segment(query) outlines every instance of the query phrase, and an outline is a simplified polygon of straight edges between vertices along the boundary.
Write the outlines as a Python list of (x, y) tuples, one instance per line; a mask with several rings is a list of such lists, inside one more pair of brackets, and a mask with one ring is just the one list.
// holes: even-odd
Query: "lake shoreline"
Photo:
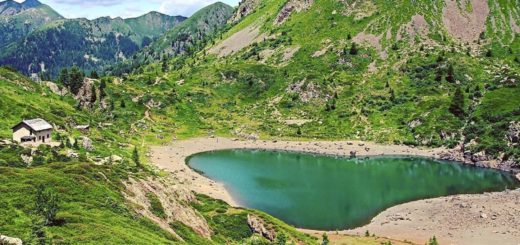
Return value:
[[(444, 148), (419, 148), (400, 145), (386, 145), (361, 141), (317, 141), (313, 142), (297, 141), (272, 141), (252, 140), (242, 141), (225, 138), (196, 138), (187, 140), (176, 141), (164, 146), (151, 146), (150, 158), (154, 165), (169, 172), (183, 185), (195, 192), (222, 200), (235, 207), (242, 206), (233, 197), (223, 184), (214, 181), (196, 172), (188, 166), (187, 161), (191, 156), (200, 153), (222, 150), (237, 149), (295, 152), (341, 157), (350, 157), (354, 151), (357, 157), (383, 156), (424, 157), (442, 160), (444, 155), (449, 154), (449, 150)], [(403, 217), (401, 207), (410, 210), (408, 215), (423, 212), (427, 215), (432, 202), (439, 202), (440, 210), (449, 213), (453, 207), (449, 201), (454, 198), (478, 198), (497, 205), (491, 205), (499, 210), (501, 204), (514, 202), (516, 206), (520, 206), (520, 191), (502, 192), (471, 195), (460, 195), (422, 200), (398, 205), (388, 209), (377, 216), (368, 225), (351, 230), (340, 231), (339, 234), (363, 235), (366, 230), (373, 231), (379, 236), (384, 236), (395, 239), (406, 240), (422, 244), (435, 234), (443, 244), (469, 244), (462, 242), (467, 239), (468, 234), (458, 237), (452, 233), (453, 227), (440, 227), (434, 218), (419, 216), (411, 218), (407, 216)], [(510, 244), (506, 241), (520, 240), (520, 232), (513, 236), (499, 240), (505, 235), (491, 232), (493, 234), (484, 234), (487, 239), (498, 237), (498, 241), (502, 244)], [(519, 192), (509, 200), (507, 196), (503, 198), (498, 198), (494, 195), (501, 195)], [(324, 233), (319, 231), (300, 229), (302, 231), (314, 235)], [(408, 222), (410, 226), (397, 225), (402, 221)], [(460, 228), (467, 228), (467, 222), (461, 222)], [(517, 221), (520, 225), (520, 216)], [(497, 228), (497, 223), (492, 225)], [(429, 225), (427, 221), (433, 221)]]

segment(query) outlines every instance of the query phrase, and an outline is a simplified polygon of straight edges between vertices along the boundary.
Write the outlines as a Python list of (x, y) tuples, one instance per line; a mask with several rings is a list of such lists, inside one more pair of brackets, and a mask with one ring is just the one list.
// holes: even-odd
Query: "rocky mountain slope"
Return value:
[[(0, 27), (8, 30), (10, 34), (3, 37), (4, 46), (0, 53), (0, 64), (9, 65), (28, 75), (34, 73), (42, 74), (48, 77), (55, 77), (61, 68), (76, 65), (86, 71), (99, 70), (108, 65), (127, 59), (139, 50), (152, 42), (161, 35), (186, 19), (180, 16), (169, 16), (155, 12), (152, 12), (136, 18), (125, 19), (104, 17), (92, 20), (82, 19), (65, 19), (58, 15), (53, 17), (51, 13), (55, 13), (52, 9), (35, 1), (29, 1), (19, 5), (20, 9), (19, 13), (5, 17), (6, 25)], [(5, 13), (14, 13), (16, 9), (6, 7)], [(4, 1), (5, 6), (14, 4)], [(32, 21), (40, 25), (29, 25)]]
[(208, 6), (200, 10), (183, 22), (170, 30), (148, 46), (138, 52), (127, 60), (108, 69), (111, 74), (120, 74), (129, 72), (146, 64), (160, 60), (167, 60), (177, 56), (183, 56), (191, 54), (205, 46), (207, 42), (213, 38), (216, 34), (224, 29), (228, 20), (232, 16), (234, 9), (230, 6), (219, 2)]
[(520, 74), (520, 6), (516, 0), (502, 1), (396, 1), (315, 0), (303, 1), (266, 0), (262, 1), (245, 0), (241, 4), (231, 22), (236, 24), (196, 54), (192, 55), (179, 68), (177, 59), (169, 61), (176, 69), (162, 73), (158, 63), (147, 66), (128, 78), (129, 85), (140, 79), (159, 76), (162, 83), (146, 88), (160, 98), (158, 87), (171, 86), (175, 97), (175, 106), (167, 109), (181, 125), (184, 121), (188, 125), (178, 129), (179, 133), (192, 134), (211, 132), (234, 136), (257, 135), (264, 137), (300, 137), (332, 139), (359, 139), (399, 144), (430, 146), (444, 146), (455, 149), (455, 153), (469, 163), (508, 169), (517, 165), (520, 154), (517, 135), (520, 103), (518, 99)]

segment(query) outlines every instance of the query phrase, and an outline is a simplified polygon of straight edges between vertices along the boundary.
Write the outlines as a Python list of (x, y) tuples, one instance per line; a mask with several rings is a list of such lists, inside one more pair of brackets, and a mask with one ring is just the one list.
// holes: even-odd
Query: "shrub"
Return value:
[(451, 113), (460, 118), (462, 118), (464, 115), (464, 95), (460, 87), (458, 87), (452, 99), (451, 106), (450, 104), (449, 110)]
[(36, 213), (43, 218), (43, 222), (45, 226), (52, 225), (56, 220), (56, 215), (58, 211), (59, 207), (59, 199), (57, 194), (53, 189), (46, 188), (41, 184), (37, 189), (35, 204)]
[(164, 208), (158, 197), (153, 193), (150, 192), (145, 195), (150, 203), (150, 211), (156, 216), (163, 219), (167, 218)]

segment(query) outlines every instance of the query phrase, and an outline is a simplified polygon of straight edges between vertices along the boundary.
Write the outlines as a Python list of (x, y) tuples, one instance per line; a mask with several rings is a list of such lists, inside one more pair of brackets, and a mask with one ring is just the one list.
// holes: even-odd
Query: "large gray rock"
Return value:
[(87, 107), (91, 107), (91, 106), (96, 101), (94, 100), (100, 98), (96, 95), (100, 92), (96, 89), (93, 90), (93, 86), (95, 86), (95, 79), (85, 78), (82, 85), (79, 90), (77, 94), (74, 96), (76, 100), (80, 103), (81, 106)]
[(8, 237), (3, 235), (0, 235), (0, 244), (5, 245), (3, 244), (10, 245), (23, 245), (23, 241), (21, 239), (17, 238)]
[(81, 139), (80, 140), (82, 144), (82, 146), (85, 150), (90, 151), (94, 150), (93, 143), (91, 139), (87, 137), (83, 136), (79, 138)]
[(518, 145), (516, 144), (520, 143), (520, 122), (511, 122), (509, 126), (509, 129), (507, 134), (506, 137), (510, 145)]
[(232, 16), (228, 22), (229, 23), (233, 24), (239, 21), (246, 16), (252, 13), (256, 10), (256, 8), (260, 2), (260, 0), (244, 0), (243, 2), (242, 0), (236, 11), (234, 15)]

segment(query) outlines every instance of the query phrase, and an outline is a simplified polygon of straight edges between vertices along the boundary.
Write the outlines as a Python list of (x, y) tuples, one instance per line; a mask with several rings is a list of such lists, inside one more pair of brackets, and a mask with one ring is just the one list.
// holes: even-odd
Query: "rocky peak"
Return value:
[(260, 0), (242, 0), (233, 16), (228, 22), (229, 23), (235, 23), (239, 21), (243, 18), (252, 13), (255, 11), (260, 2)]

